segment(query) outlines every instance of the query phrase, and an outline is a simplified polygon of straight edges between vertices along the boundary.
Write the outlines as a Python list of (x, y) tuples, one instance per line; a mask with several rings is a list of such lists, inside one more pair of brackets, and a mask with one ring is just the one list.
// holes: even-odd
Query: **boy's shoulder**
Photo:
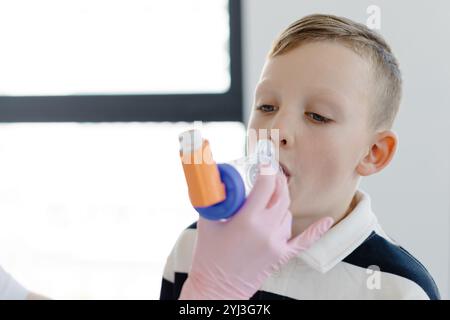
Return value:
[(390, 241), (373, 231), (365, 241), (346, 257), (342, 261), (366, 269), (370, 269), (381, 272), (381, 274), (386, 273), (407, 279), (420, 286), (430, 299), (440, 299), (439, 291), (432, 277), (424, 266), (412, 255), (402, 247)]
[[(374, 231), (369, 234), (364, 241), (349, 254), (343, 258), (334, 271), (321, 276), (319, 272), (314, 273), (314, 283), (327, 287), (327, 294), (346, 299), (426, 299), (440, 299), (439, 292), (433, 279), (424, 266), (415, 258), (403, 248), (387, 238), (384, 234)], [(197, 222), (194, 222), (182, 231), (168, 259), (164, 274), (162, 297), (167, 296), (167, 292), (172, 296), (177, 297), (190, 269), (194, 247), (197, 235)], [(375, 268), (380, 272), (383, 290), (370, 290), (366, 289), (367, 270)], [(331, 292), (340, 278), (344, 277), (349, 271), (359, 282), (352, 285), (348, 283), (347, 294), (342, 296), (343, 292), (336, 292), (335, 296)], [(311, 298), (323, 298), (323, 292), (318, 293), (311, 287)], [(307, 275), (301, 273), (294, 276), (302, 279)], [(289, 296), (299, 300), (303, 294)], [(345, 265), (351, 265), (358, 268), (346, 269)], [(285, 298), (286, 294), (280, 294)], [(311, 277), (310, 272), (307, 277)], [(267, 293), (271, 292), (270, 288)]]

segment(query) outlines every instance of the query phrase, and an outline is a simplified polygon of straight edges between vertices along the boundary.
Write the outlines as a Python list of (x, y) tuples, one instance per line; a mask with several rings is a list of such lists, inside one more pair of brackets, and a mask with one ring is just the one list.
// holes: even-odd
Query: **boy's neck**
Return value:
[(331, 216), (334, 220), (333, 226), (337, 224), (350, 214), (356, 206), (358, 202), (356, 192), (351, 199), (350, 203), (347, 205), (347, 209), (342, 212), (337, 212), (334, 214), (328, 214), (317, 216), (310, 216), (306, 217), (296, 216), (293, 217), (292, 228), (292, 237), (296, 236), (300, 234), (307, 229), (310, 225), (318, 220), (327, 216)]

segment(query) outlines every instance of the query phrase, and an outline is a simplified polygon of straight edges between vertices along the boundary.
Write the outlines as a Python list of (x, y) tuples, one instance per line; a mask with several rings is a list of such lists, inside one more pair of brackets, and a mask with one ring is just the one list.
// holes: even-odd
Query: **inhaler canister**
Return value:
[(187, 182), (190, 200), (194, 207), (207, 207), (216, 204), (225, 200), (225, 187), (220, 178), (220, 174), (217, 166), (213, 159), (208, 140), (203, 139), (199, 130), (191, 130), (183, 133), (179, 136), (180, 146), (180, 155), (185, 176)]
[[(256, 152), (246, 157), (226, 163), (216, 164), (213, 159), (208, 141), (202, 138), (201, 133), (197, 130), (190, 130), (180, 134), (179, 138), (180, 142), (180, 155), (189, 191), (189, 195), (192, 205), (202, 217), (212, 220), (217, 220), (228, 219), (238, 211), (245, 201), (247, 196), (252, 189), (255, 181), (258, 174), (276, 174), (279, 169), (279, 165), (276, 159), (274, 144), (269, 140), (260, 140), (257, 145)], [(260, 164), (265, 163), (265, 172), (260, 172)]]

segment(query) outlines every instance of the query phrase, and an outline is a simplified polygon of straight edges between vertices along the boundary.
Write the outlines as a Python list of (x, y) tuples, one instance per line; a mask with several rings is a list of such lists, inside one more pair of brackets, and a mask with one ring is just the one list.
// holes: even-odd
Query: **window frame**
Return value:
[(230, 36), (229, 42), (230, 46), (230, 87), (227, 92), (216, 94), (162, 94), (92, 95), (40, 96), (0, 96), (0, 122), (107, 122), (154, 121), (158, 122), (167, 121), (171, 122), (184, 121), (243, 121), (242, 82), (241, 24), (241, 0), (228, 0)]

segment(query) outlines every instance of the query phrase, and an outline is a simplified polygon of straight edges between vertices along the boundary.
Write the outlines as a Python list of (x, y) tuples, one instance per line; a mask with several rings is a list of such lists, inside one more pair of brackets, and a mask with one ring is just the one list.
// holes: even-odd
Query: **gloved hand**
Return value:
[(281, 173), (274, 175), (259, 175), (252, 190), (241, 209), (231, 218), (226, 221), (212, 221), (200, 218), (197, 225), (197, 240), (194, 250), (192, 266), (181, 292), (179, 299), (249, 299), (262, 285), (264, 281), (290, 259), (309, 247), (327, 231), (333, 223), (333, 219), (328, 217), (315, 222), (301, 234), (291, 239), (291, 233), (292, 215), (288, 209), (290, 204), (289, 193), (286, 178)]

